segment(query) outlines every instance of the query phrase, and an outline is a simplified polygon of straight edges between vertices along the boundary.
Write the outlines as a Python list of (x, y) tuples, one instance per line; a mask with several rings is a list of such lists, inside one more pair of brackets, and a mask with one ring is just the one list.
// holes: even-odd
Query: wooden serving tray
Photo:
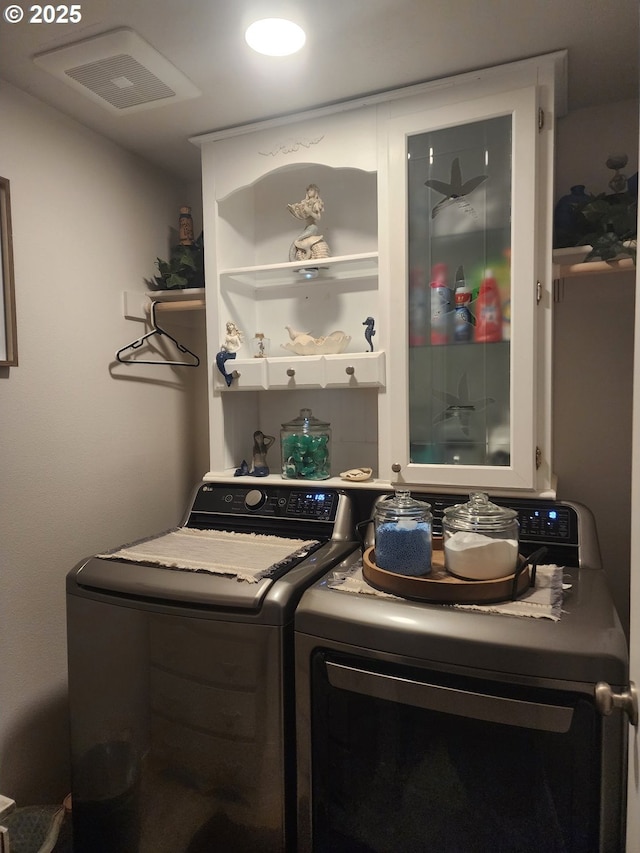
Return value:
[(363, 553), (363, 577), (374, 588), (406, 598), (431, 603), (445, 603), (488, 604), (511, 600), (523, 594), (530, 585), (530, 566), (525, 565), (525, 558), (521, 556), (518, 573), (492, 580), (463, 580), (448, 573), (444, 567), (444, 552), (435, 548), (432, 553), (432, 570), (430, 575), (423, 577), (402, 575), (387, 571), (376, 566), (374, 548), (370, 547)]

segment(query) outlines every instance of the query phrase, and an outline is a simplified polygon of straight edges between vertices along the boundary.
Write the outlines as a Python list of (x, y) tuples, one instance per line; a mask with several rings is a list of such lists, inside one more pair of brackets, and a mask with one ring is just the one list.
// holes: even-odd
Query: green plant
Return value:
[(627, 192), (593, 195), (588, 200), (576, 205), (576, 213), (581, 225), (580, 241), (584, 244), (588, 244), (593, 248), (585, 260), (597, 259), (610, 260), (621, 254), (630, 255), (635, 261), (636, 257), (635, 243), (637, 232), (637, 196)]
[(191, 244), (187, 245), (178, 244), (172, 250), (168, 261), (157, 258), (156, 263), (160, 275), (153, 278), (158, 289), (178, 289), (204, 287), (204, 250), (203, 233)]

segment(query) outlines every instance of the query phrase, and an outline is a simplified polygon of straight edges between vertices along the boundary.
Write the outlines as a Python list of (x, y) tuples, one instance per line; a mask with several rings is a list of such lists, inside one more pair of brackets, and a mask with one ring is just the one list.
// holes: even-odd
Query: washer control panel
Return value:
[(335, 522), (341, 493), (336, 489), (313, 486), (303, 488), (274, 485), (256, 486), (243, 486), (232, 484), (203, 483), (199, 488), (190, 511), (190, 518), (196, 516), (202, 521), (205, 516), (225, 516), (232, 520), (250, 516), (276, 520)]

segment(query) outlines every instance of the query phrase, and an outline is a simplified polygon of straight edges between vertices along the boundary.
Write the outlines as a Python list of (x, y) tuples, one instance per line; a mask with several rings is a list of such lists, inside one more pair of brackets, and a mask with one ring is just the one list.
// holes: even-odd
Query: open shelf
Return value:
[(596, 261), (571, 264), (560, 264), (555, 266), (553, 275), (557, 278), (564, 278), (598, 274), (607, 273), (616, 273), (623, 272), (635, 269), (635, 265), (633, 259), (628, 257), (606, 261)]
[(553, 250), (554, 278), (564, 278), (599, 274), (624, 272), (636, 268), (632, 257), (620, 256), (612, 260), (598, 260), (586, 261), (585, 259), (591, 250), (591, 245), (572, 247)]
[[(305, 263), (298, 261), (270, 265), (254, 266), (222, 270), (220, 274), (221, 281), (233, 280), (253, 288), (274, 287), (296, 283), (325, 281), (370, 278), (377, 275), (378, 265), (378, 252), (349, 255), (312, 260)], [(305, 271), (317, 272), (317, 275), (307, 275)]]
[(205, 288), (189, 288), (179, 290), (133, 291), (123, 291), (123, 314), (125, 318), (143, 320), (149, 318), (151, 303), (156, 301), (156, 313), (170, 313), (199, 311), (205, 309)]

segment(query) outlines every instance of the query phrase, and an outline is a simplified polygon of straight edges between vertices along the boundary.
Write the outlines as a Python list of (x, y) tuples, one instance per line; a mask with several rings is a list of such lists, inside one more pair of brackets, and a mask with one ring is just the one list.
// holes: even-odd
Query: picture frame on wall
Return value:
[(0, 352), (0, 366), (17, 366), (17, 336), (15, 302), (15, 293), (10, 196), (10, 183), (8, 179), (0, 176)]

